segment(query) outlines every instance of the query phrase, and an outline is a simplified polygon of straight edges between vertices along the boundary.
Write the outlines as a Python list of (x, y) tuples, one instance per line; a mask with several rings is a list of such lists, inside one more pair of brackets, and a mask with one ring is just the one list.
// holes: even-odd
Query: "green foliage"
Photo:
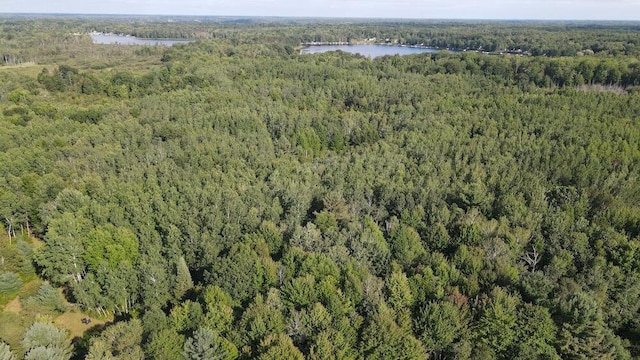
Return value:
[[(4, 279), (0, 284), (0, 296), (5, 296), (19, 289), (21, 285), (18, 285), (18, 281), (25, 282), (33, 278), (35, 274), (35, 270), (32, 262), (33, 256), (33, 246), (22, 237), (9, 241), (0, 235), (0, 276)], [(0, 227), (0, 231), (2, 231), (2, 235), (7, 234), (7, 231)]]
[(509, 352), (509, 356), (513, 358), (522, 359), (543, 358), (558, 359), (559, 356), (553, 346), (557, 332), (557, 328), (546, 308), (529, 304), (525, 304), (519, 309), (516, 329), (518, 341), (514, 342), (513, 350)]
[(188, 291), (194, 287), (194, 284), (188, 267), (184, 258), (185, 257), (179, 257), (176, 262), (176, 274), (175, 285), (173, 291), (174, 298), (178, 301), (183, 298)]
[(81, 123), (85, 123), (96, 124), (102, 120), (104, 115), (103, 113), (103, 109), (96, 107), (92, 107), (92, 108), (72, 110), (68, 115), (71, 120), (76, 121)]
[(52, 323), (36, 322), (27, 329), (21, 342), (22, 347), (26, 352), (25, 359), (36, 360), (43, 360), (47, 359), (56, 360), (67, 360), (71, 358), (72, 350), (72, 346), (67, 336), (67, 331), (56, 328)]
[[(634, 24), (381, 21), (241, 20), (202, 18), (201, 22), (123, 21), (117, 19), (25, 18), (0, 18), (0, 66), (0, 294), (6, 301), (38, 275), (50, 282), (21, 297), (24, 311), (64, 311), (63, 301), (54, 286), (86, 311), (119, 319), (104, 330), (86, 334), (83, 351), (96, 358), (179, 358), (212, 351), (221, 357), (343, 359), (368, 358), (637, 358), (640, 333), (640, 207), (640, 127), (636, 120), (640, 111), (640, 41)], [(306, 55), (295, 54), (300, 43), (343, 41), (358, 43), (374, 38), (402, 44), (453, 48), (466, 51), (368, 58), (340, 52)], [(153, 37), (174, 37), (203, 40), (169, 48), (92, 44), (86, 32), (94, 30)], [(28, 358), (56, 358), (67, 347), (39, 345), (25, 351)], [(12, 347), (18, 347), (12, 313), (5, 311), (2, 332)]]
[(212, 282), (218, 285), (224, 290), (231, 295), (233, 299), (243, 302), (253, 297), (258, 293), (266, 290), (270, 285), (275, 283), (276, 279), (276, 266), (269, 256), (268, 250), (265, 243), (260, 243), (255, 248), (248, 244), (237, 244), (232, 247), (228, 255), (215, 265), (211, 278)]
[(275, 360), (282, 359), (303, 360), (304, 358), (303, 354), (295, 346), (290, 337), (285, 334), (273, 334), (266, 337), (260, 344), (260, 354), (257, 358), (261, 360)]
[(294, 279), (282, 287), (282, 295), (284, 304), (290, 307), (300, 308), (311, 304), (316, 301), (317, 297), (316, 284), (314, 277), (309, 275), (303, 277), (299, 277)]
[(419, 309), (417, 314), (414, 319), (414, 328), (425, 348), (433, 354), (445, 354), (453, 351), (453, 342), (464, 337), (468, 320), (466, 316), (464, 308), (460, 308), (453, 303), (448, 301), (442, 302), (433, 302), (427, 303)]
[(400, 356), (404, 359), (423, 359), (427, 357), (427, 353), (422, 344), (404, 329), (399, 327), (387, 311), (383, 310), (373, 315), (374, 316), (370, 323), (364, 327), (360, 343), (361, 354), (368, 359), (383, 359), (396, 358)]
[(297, 145), (301, 147), (300, 154), (303, 160), (306, 159), (312, 159), (314, 155), (318, 155), (322, 149), (322, 145), (320, 139), (316, 133), (313, 128), (308, 128), (302, 130), (298, 132), (297, 137)]
[(482, 310), (480, 318), (478, 322), (479, 327), (476, 333), (478, 342), (486, 345), (497, 354), (499, 354), (508, 349), (512, 342), (516, 340), (516, 332), (517, 308), (518, 300), (501, 288), (495, 287), (492, 292), (489, 300)]
[(543, 272), (524, 272), (520, 278), (521, 293), (526, 300), (536, 302), (540, 302), (546, 300), (549, 293), (552, 289), (553, 285)]
[(431, 227), (427, 230), (427, 234), (425, 238), (425, 246), (426, 248), (438, 251), (442, 251), (448, 248), (450, 244), (450, 236), (446, 228), (442, 223), (438, 222)]
[(56, 360), (61, 359), (69, 359), (69, 355), (62, 352), (57, 348), (48, 347), (44, 347), (40, 346), (32, 349), (25, 355), (24, 360), (41, 360), (52, 359)]
[(16, 104), (23, 103), (27, 103), (27, 105), (30, 101), (30, 97), (29, 93), (25, 90), (21, 89), (17, 89), (12, 91), (7, 95), (7, 100), (8, 100)]
[(593, 299), (579, 292), (568, 296), (562, 300), (559, 306), (563, 321), (558, 332), (557, 349), (560, 355), (567, 358), (576, 358), (581, 357), (606, 359), (623, 358), (631, 358), (626, 350), (622, 349), (616, 336), (604, 325), (600, 309)]
[(67, 309), (64, 299), (61, 295), (59, 291), (55, 288), (48, 282), (45, 281), (38, 290), (37, 294), (26, 300), (29, 302), (34, 302), (43, 307), (54, 310), (61, 313)]
[(327, 359), (339, 359), (343, 360), (350, 359), (355, 359), (354, 350), (350, 348), (350, 344), (346, 343), (343, 334), (339, 332), (329, 330), (329, 331), (320, 333), (310, 351), (310, 358), (314, 360)]
[(238, 351), (232, 343), (222, 337), (215, 331), (209, 328), (203, 327), (195, 331), (193, 337), (187, 339), (184, 345), (183, 355), (185, 359), (192, 360), (211, 360), (215, 359), (228, 360), (236, 359), (238, 356)]
[(201, 323), (203, 315), (203, 310), (200, 303), (189, 300), (187, 300), (172, 308), (170, 315), (171, 326), (181, 332), (186, 332), (195, 330)]
[(303, 260), (299, 270), (300, 274), (309, 274), (313, 276), (317, 282), (329, 279), (338, 279), (340, 275), (340, 269), (330, 257), (321, 253), (311, 253)]
[(143, 329), (140, 320), (134, 319), (127, 322), (120, 322), (107, 328), (99, 337), (93, 339), (87, 355), (87, 359), (114, 359), (131, 360), (144, 358), (144, 354), (141, 347)]
[(145, 354), (154, 359), (171, 360), (178, 359), (182, 359), (182, 355), (183, 345), (185, 341), (184, 337), (172, 329), (164, 329), (153, 334), (151, 338), (145, 347)]
[(387, 302), (394, 310), (398, 311), (404, 308), (409, 308), (413, 303), (413, 296), (406, 274), (398, 270), (394, 270), (387, 279), (386, 284), (386, 290), (388, 298)]
[(456, 234), (455, 241), (460, 244), (463, 244), (469, 246), (477, 246), (481, 244), (483, 239), (483, 235), (478, 225), (474, 224), (460, 224), (456, 230)]
[(275, 223), (268, 221), (263, 221), (260, 226), (260, 233), (264, 239), (268, 246), (270, 254), (274, 255), (278, 254), (281, 249), (282, 245), (282, 233)]
[[(85, 256), (85, 250), (81, 240), (83, 236), (88, 230), (89, 223), (85, 218), (77, 216), (68, 212), (63, 212), (60, 217), (54, 219), (49, 223), (47, 235), (44, 247), (37, 253), (36, 258), (38, 265), (42, 267), (42, 273), (56, 283), (60, 284), (78, 282), (82, 279), (82, 274), (86, 265), (83, 260)], [(95, 255), (99, 260), (99, 255)]]
[(419, 258), (425, 255), (425, 253), (420, 236), (416, 230), (409, 226), (402, 225), (393, 236), (391, 243), (392, 254), (402, 266), (407, 267), (411, 266)]
[(19, 276), (12, 272), (2, 272), (0, 275), (0, 295), (5, 296), (10, 295), (15, 293), (22, 287), (23, 283)]
[(89, 232), (83, 240), (85, 251), (84, 260), (88, 267), (95, 271), (104, 263), (111, 269), (115, 269), (120, 264), (125, 263), (134, 264), (138, 256), (138, 241), (133, 233), (129, 230), (125, 228), (117, 228), (111, 225), (106, 225), (108, 226), (95, 228)]
[(358, 238), (352, 241), (350, 247), (356, 260), (360, 261), (369, 266), (371, 270), (378, 274), (386, 271), (391, 253), (389, 245), (385, 239), (383, 234), (378, 225), (371, 218), (367, 217), (364, 221), (364, 227), (362, 232)]
[(233, 307), (235, 304), (230, 296), (217, 286), (207, 286), (202, 293), (202, 302), (204, 303), (205, 315), (205, 324), (212, 329), (222, 332), (225, 332), (229, 330), (233, 321)]
[(7, 344), (3, 342), (0, 342), (0, 360), (14, 360), (16, 359), (15, 355)]
[(281, 304), (273, 303), (265, 303), (261, 296), (257, 296), (255, 300), (243, 313), (238, 325), (242, 338), (240, 343), (256, 348), (262, 339), (269, 334), (276, 334), (284, 332), (284, 317), (280, 308)]

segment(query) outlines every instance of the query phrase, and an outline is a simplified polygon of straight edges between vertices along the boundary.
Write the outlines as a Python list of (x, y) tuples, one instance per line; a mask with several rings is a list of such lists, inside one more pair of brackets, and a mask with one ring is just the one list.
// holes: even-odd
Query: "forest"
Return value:
[[(383, 21), (312, 19), (161, 19), (141, 17), (2, 16), (0, 28), (0, 360), (151, 359), (640, 359), (640, 23)], [(311, 41), (359, 41), (374, 38), (455, 50), (412, 55), (369, 58), (340, 51), (300, 55), (300, 44)], [(93, 44), (88, 32), (102, 31), (148, 38), (181, 38), (195, 41), (170, 47)]]

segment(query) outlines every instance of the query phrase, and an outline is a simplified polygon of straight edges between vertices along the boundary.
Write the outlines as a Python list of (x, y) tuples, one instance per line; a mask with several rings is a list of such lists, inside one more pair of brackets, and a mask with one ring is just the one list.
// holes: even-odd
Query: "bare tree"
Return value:
[(5, 217), (5, 219), (8, 225), (7, 233), (8, 233), (9, 242), (10, 246), (12, 242), (12, 237), (15, 237), (15, 232), (13, 228), (13, 218), (9, 219), (10, 218)]
[(526, 252), (523, 257), (523, 260), (527, 263), (530, 268), (531, 272), (535, 272), (537, 264), (541, 261), (541, 256), (539, 252), (532, 245), (532, 251), (530, 252)]

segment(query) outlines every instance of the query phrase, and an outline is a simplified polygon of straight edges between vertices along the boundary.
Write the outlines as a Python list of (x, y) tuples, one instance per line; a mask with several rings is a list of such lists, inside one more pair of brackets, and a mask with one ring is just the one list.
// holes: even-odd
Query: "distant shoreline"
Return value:
[(131, 35), (108, 33), (94, 31), (88, 34), (94, 44), (103, 45), (115, 45), (138, 46), (172, 46), (178, 44), (187, 44), (195, 41), (196, 40), (182, 39), (156, 38), (141, 38)]
[(93, 31), (87, 34), (92, 37), (95, 36), (111, 36), (115, 37), (126, 38), (143, 41), (168, 41), (186, 43), (195, 41), (195, 40), (176, 38), (143, 38), (128, 34), (109, 33)]
[(458, 50), (451, 48), (439, 48), (422, 44), (414, 45), (391, 43), (383, 42), (385, 43), (377, 42), (360, 41), (352, 42), (341, 42), (304, 42), (299, 45), (303, 48), (306, 48), (314, 46), (360, 46), (365, 45), (378, 46), (401, 47), (421, 49), (427, 49), (441, 51), (450, 51), (457, 52), (462, 50)]

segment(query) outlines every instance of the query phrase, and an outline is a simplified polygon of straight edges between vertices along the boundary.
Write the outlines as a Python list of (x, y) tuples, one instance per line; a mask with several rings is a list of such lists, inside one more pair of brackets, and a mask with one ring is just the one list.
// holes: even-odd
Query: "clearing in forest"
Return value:
[[(69, 331), (72, 338), (77, 337), (82, 337), (86, 331), (94, 327), (106, 324), (108, 321), (112, 321), (114, 319), (109, 319), (103, 320), (91, 317), (85, 313), (73, 310), (64, 313), (54, 319), (54, 323), (59, 327), (67, 329)], [(86, 319), (90, 319), (90, 322), (86, 324), (81, 320)]]

